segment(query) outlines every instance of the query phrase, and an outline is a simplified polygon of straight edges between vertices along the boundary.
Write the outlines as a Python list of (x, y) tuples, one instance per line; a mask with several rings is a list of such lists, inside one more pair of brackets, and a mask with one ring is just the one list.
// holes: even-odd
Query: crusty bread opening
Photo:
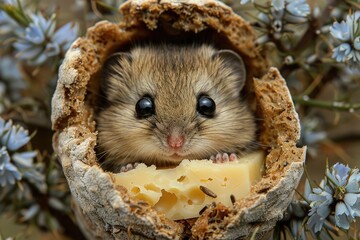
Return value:
[[(74, 207), (79, 224), (88, 238), (125, 239), (131, 235), (144, 239), (178, 239), (182, 238), (201, 239), (235, 239), (248, 236), (258, 228), (258, 233), (263, 234), (271, 230), (277, 221), (281, 219), (284, 211), (290, 202), (303, 171), (306, 148), (297, 148), (296, 144), (300, 136), (300, 129), (298, 117), (296, 113), (286, 84), (277, 69), (269, 67), (254, 43), (255, 37), (249, 25), (221, 2), (210, 0), (179, 0), (175, 1), (165, 0), (158, 1), (150, 0), (131, 0), (124, 3), (122, 10), (125, 19), (118, 24), (103, 21), (90, 28), (86, 36), (75, 41), (68, 52), (60, 69), (57, 87), (52, 100), (52, 125), (55, 132), (53, 144), (62, 166), (74, 199)], [(184, 221), (172, 222), (149, 207), (130, 197), (122, 187), (114, 186), (112, 177), (98, 166), (95, 150), (96, 142), (96, 124), (94, 120), (94, 102), (99, 82), (98, 75), (106, 58), (112, 53), (129, 47), (137, 41), (147, 41), (158, 36), (160, 32), (166, 30), (166, 40), (176, 39), (177, 34), (191, 37), (204, 35), (208, 37), (215, 36), (215, 47), (231, 49), (239, 53), (245, 60), (248, 73), (248, 86), (254, 94), (256, 101), (256, 113), (259, 118), (260, 142), (267, 147), (266, 172), (260, 182), (253, 186), (249, 196), (236, 202), (232, 208), (227, 208), (220, 204), (208, 207), (200, 217), (189, 222)]]

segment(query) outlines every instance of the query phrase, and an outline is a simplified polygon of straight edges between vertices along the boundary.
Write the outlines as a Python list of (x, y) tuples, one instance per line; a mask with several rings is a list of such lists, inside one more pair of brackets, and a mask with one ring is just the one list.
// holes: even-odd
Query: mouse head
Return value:
[(241, 102), (240, 93), (245, 84), (246, 74), (244, 63), (240, 56), (231, 50), (222, 50), (218, 51), (207, 45), (182, 47), (169, 45), (137, 47), (128, 53), (118, 53), (110, 57), (104, 65), (101, 85), (102, 93), (105, 99), (105, 103), (97, 118), (100, 148), (113, 163), (122, 164), (135, 161), (160, 164), (169, 163), (177, 163), (183, 159), (204, 159), (220, 152), (237, 153), (248, 146), (255, 139), (255, 125), (253, 117), (245, 103)]

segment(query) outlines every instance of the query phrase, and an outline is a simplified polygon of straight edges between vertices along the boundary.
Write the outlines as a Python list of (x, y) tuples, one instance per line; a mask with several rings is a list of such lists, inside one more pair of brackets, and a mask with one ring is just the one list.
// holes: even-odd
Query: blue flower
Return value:
[[(272, 0), (271, 3), (272, 8), (276, 10), (276, 11), (280, 11), (286, 9), (289, 13), (295, 17), (300, 17), (302, 18), (308, 16), (310, 13), (310, 7), (306, 0)], [(249, 2), (249, 0), (241, 0), (239, 4), (245, 4)], [(251, 0), (252, 4), (255, 0)]]
[(326, 219), (329, 215), (330, 215), (331, 211), (330, 205), (332, 204), (334, 200), (332, 194), (333, 196), (333, 191), (330, 187), (326, 185), (326, 180), (323, 180), (320, 184), (320, 188), (316, 188), (312, 189), (312, 193), (308, 195), (308, 200), (312, 201), (311, 202), (310, 205), (311, 209), (309, 213), (310, 218), (309, 216), (308, 224), (311, 230), (316, 233), (320, 231), (322, 231), (321, 230)]
[(22, 127), (18, 125), (13, 125), (12, 120), (6, 121), (4, 119), (0, 118), (0, 142), (2, 146), (6, 147), (9, 151), (14, 151), (18, 150), (30, 141), (31, 137), (29, 135), (28, 130), (27, 130)]
[(335, 221), (336, 225), (344, 229), (349, 229), (351, 222), (355, 221), (355, 217), (360, 217), (360, 174), (358, 169), (351, 169), (347, 166), (337, 163), (331, 169), (327, 169), (326, 176), (329, 180), (329, 184), (334, 191), (334, 197), (337, 202), (335, 209)]
[(330, 32), (333, 37), (338, 39), (342, 41), (346, 41), (350, 40), (350, 29), (348, 24), (344, 21), (340, 22), (342, 23), (335, 22), (332, 27), (331, 26)]
[(13, 185), (17, 181), (22, 179), (23, 177), (28, 179), (31, 182), (36, 182), (38, 186), (42, 185), (38, 183), (46, 178), (43, 176), (39, 176), (40, 172), (37, 171), (33, 163), (33, 160), (37, 153), (36, 151), (31, 151), (19, 152), (20, 148), (21, 148), (30, 141), (31, 137), (29, 135), (27, 130), (22, 127), (17, 125), (13, 125), (12, 120), (6, 121), (0, 117), (0, 184), (3, 188), (8, 185)]
[(286, 10), (291, 14), (298, 17), (305, 17), (309, 15), (310, 13), (310, 7), (306, 0), (287, 0)]
[(342, 229), (349, 229), (351, 223), (355, 221), (355, 218), (360, 216), (360, 174), (358, 169), (351, 169), (347, 166), (338, 163), (326, 170), (325, 179), (323, 179), (319, 187), (312, 189), (312, 193), (308, 197), (309, 202), (311, 200), (308, 224), (311, 230), (315, 233), (320, 232), (327, 218), (330, 216), (331, 212), (335, 212), (335, 224)]
[(10, 162), (10, 157), (5, 147), (0, 148), (0, 183), (1, 187), (4, 187), (8, 185), (8, 184), (13, 185), (19, 180), (21, 180), (21, 175), (17, 167)]
[(339, 23), (335, 21), (333, 25), (330, 29), (330, 32), (332, 36), (340, 42), (340, 45), (333, 49), (333, 53), (332, 57), (338, 62), (346, 62), (348, 61), (352, 63), (356, 63), (360, 62), (360, 26), (359, 22), (360, 16), (360, 11), (356, 11), (356, 12), (347, 16), (346, 19)]
[(23, 127), (17, 126), (12, 126), (10, 130), (9, 130), (2, 136), (1, 140), (2, 144), (6, 146), (10, 151), (14, 151), (17, 150), (29, 142), (30, 138), (30, 137), (27, 130), (26, 131)]
[(336, 59), (337, 62), (344, 62), (348, 59), (350, 54), (352, 51), (350, 44), (346, 43), (342, 43), (341, 45), (335, 48), (333, 53), (332, 57)]
[(52, 15), (47, 21), (41, 14), (32, 14), (30, 17), (30, 22), (23, 33), (17, 34), (17, 38), (13, 45), (17, 52), (17, 57), (22, 60), (26, 61), (32, 65), (40, 65), (49, 59), (65, 53), (69, 48), (72, 42), (76, 39), (78, 31), (78, 25), (69, 23), (56, 30), (56, 16)]
[(257, 40), (257, 44), (262, 44), (266, 42), (271, 39), (280, 40), (284, 33), (293, 32), (293, 28), (290, 24), (294, 24), (303, 23), (307, 21), (306, 17), (310, 12), (310, 7), (306, 0), (294, 1), (296, 0), (273, 0), (270, 8), (266, 11), (260, 12), (257, 17), (259, 25), (266, 30)]

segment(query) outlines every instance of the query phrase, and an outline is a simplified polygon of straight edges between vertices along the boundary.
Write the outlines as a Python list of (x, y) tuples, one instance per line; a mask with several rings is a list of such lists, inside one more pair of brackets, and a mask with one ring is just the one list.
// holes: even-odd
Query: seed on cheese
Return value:
[(174, 220), (184, 219), (198, 217), (200, 212), (205, 206), (214, 202), (220, 202), (228, 207), (232, 206), (234, 200), (244, 197), (250, 193), (251, 185), (257, 182), (261, 177), (263, 172), (264, 158), (264, 153), (261, 151), (257, 151), (246, 156), (234, 162), (222, 163), (214, 163), (209, 160), (183, 160), (177, 167), (170, 169), (158, 169), (153, 165), (148, 167), (144, 164), (139, 164), (135, 169), (125, 172), (114, 174), (116, 184), (125, 187), (132, 196), (140, 200), (146, 201), (158, 211), (164, 213), (167, 218)]

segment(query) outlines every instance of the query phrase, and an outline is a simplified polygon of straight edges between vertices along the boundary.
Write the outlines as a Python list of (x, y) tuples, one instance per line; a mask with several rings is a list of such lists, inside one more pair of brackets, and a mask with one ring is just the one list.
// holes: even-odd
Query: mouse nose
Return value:
[(184, 143), (185, 138), (184, 135), (180, 134), (182, 135), (173, 134), (175, 135), (172, 135), (168, 136), (167, 141), (167, 142), (169, 146), (170, 147), (174, 149), (178, 149), (182, 147)]

